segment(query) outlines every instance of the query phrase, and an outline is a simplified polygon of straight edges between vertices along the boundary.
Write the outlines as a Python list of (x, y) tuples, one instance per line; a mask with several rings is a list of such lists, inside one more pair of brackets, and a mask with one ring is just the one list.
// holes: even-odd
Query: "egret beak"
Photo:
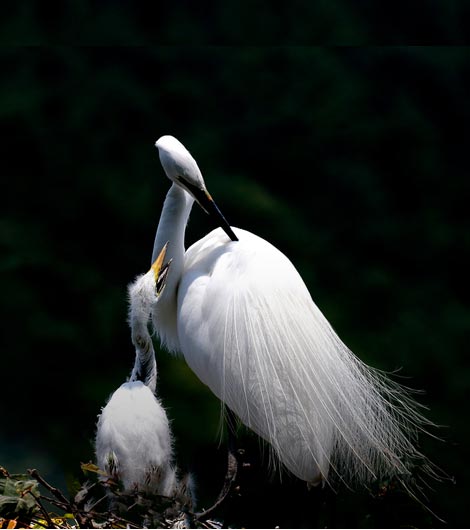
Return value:
[(217, 225), (221, 227), (232, 241), (238, 241), (238, 237), (234, 233), (229, 224), (206, 189), (200, 188), (190, 183), (182, 177), (177, 177), (182, 186), (191, 194), (202, 209), (214, 220)]
[(151, 267), (154, 275), (156, 287), (156, 295), (159, 296), (162, 292), (166, 284), (169, 268), (172, 260), (170, 260), (165, 264), (163, 265), (167, 249), (169, 242), (167, 242), (162, 249), (156, 260), (154, 262)]

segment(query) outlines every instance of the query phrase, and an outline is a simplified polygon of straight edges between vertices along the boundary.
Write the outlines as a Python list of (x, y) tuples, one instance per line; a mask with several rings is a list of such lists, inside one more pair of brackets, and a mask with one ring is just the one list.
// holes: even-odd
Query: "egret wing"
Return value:
[(423, 421), (406, 392), (383, 374), (365, 365), (344, 345), (313, 301), (302, 279), (288, 258), (266, 241), (248, 232), (235, 229), (239, 242), (229, 242), (221, 230), (215, 230), (190, 248), (186, 253), (185, 268), (178, 295), (178, 333), (182, 350), (189, 365), (202, 381), (239, 416), (242, 422), (270, 443), (274, 453), (285, 466), (299, 478), (314, 483), (327, 478), (330, 471), (346, 480), (366, 481), (384, 474), (409, 473), (409, 459), (420, 455), (413, 446), (414, 427)]

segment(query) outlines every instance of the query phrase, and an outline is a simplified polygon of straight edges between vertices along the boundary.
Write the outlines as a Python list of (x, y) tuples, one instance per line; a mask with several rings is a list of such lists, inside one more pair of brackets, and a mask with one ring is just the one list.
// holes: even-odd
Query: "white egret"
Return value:
[(135, 364), (128, 382), (121, 385), (113, 394), (99, 416), (96, 438), (96, 455), (98, 467), (120, 480), (127, 491), (138, 490), (170, 497), (175, 493), (177, 485), (176, 473), (173, 463), (172, 437), (166, 412), (155, 395), (157, 375), (157, 368), (153, 345), (148, 327), (152, 303), (162, 294), (170, 265), (163, 265), (166, 249), (165, 245), (149, 271), (145, 274), (138, 277), (128, 288), (130, 302), (129, 315), (133, 343), (136, 349)]
[[(245, 230), (230, 227), (207, 191), (202, 175), (195, 160), (181, 143), (172, 136), (163, 136), (156, 143), (163, 168), (172, 185), (165, 200), (155, 239), (153, 260), (165, 241), (170, 241), (167, 254), (173, 261), (166, 288), (155, 305), (153, 313), (154, 328), (169, 351), (182, 352), (187, 363), (203, 383), (250, 428), (270, 444), (274, 454), (291, 473), (310, 484), (318, 484), (336, 477), (347, 483), (365, 483), (387, 476), (409, 476), (415, 460), (424, 458), (415, 446), (417, 432), (427, 424), (408, 392), (381, 372), (365, 365), (343, 343), (313, 301), (300, 275), (286, 256), (265, 240)], [(184, 251), (185, 229), (194, 200), (218, 221), (219, 227)]]

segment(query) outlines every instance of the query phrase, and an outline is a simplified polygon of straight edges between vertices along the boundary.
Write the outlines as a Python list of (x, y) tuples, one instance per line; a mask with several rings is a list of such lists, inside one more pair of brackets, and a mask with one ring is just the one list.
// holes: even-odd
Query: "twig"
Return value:
[(59, 489), (51, 485), (43, 478), (41, 476), (36, 469), (28, 469), (28, 473), (49, 491), (62, 503), (71, 508), (71, 504), (65, 497)]
[(37, 497), (29, 488), (29, 490), (25, 492), (25, 494), (29, 494), (35, 499), (36, 503), (38, 506), (42, 515), (46, 521), (48, 525), (49, 528), (53, 528), (54, 524), (51, 518), (50, 517), (48, 512), (41, 501), (41, 497), (40, 493)]
[(68, 504), (63, 503), (54, 498), (43, 495), (41, 495), (41, 499), (42, 499), (65, 511), (69, 511), (70, 505)]
[[(89, 521), (88, 518), (75, 508), (69, 500), (64, 496), (60, 490), (47, 482), (39, 473), (36, 469), (29, 469), (27, 472), (52, 494), (53, 494), (56, 499), (48, 499), (49, 502), (66, 511), (72, 513), (78, 522), (80, 527), (86, 527)], [(53, 523), (48, 516), (46, 519), (48, 523), (53, 527)]]
[(139, 528), (136, 523), (122, 517), (112, 512), (98, 513), (100, 512), (89, 512), (88, 515), (91, 520), (100, 519), (105, 519), (105, 522), (113, 522), (122, 524), (126, 524), (126, 528)]
[(105, 495), (93, 503), (91, 507), (87, 510), (87, 513), (89, 513), (93, 511), (101, 502), (107, 498), (107, 494), (105, 494)]

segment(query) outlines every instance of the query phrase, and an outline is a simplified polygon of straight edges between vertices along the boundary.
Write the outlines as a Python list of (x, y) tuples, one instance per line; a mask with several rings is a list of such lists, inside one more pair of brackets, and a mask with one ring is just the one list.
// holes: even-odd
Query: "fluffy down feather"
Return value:
[(173, 456), (170, 429), (165, 411), (150, 389), (142, 381), (134, 381), (123, 384), (115, 391), (99, 416), (96, 443), (97, 464), (109, 474), (122, 480), (125, 490), (131, 490), (135, 488), (171, 497), (175, 492), (176, 482), (175, 472), (172, 466)]

